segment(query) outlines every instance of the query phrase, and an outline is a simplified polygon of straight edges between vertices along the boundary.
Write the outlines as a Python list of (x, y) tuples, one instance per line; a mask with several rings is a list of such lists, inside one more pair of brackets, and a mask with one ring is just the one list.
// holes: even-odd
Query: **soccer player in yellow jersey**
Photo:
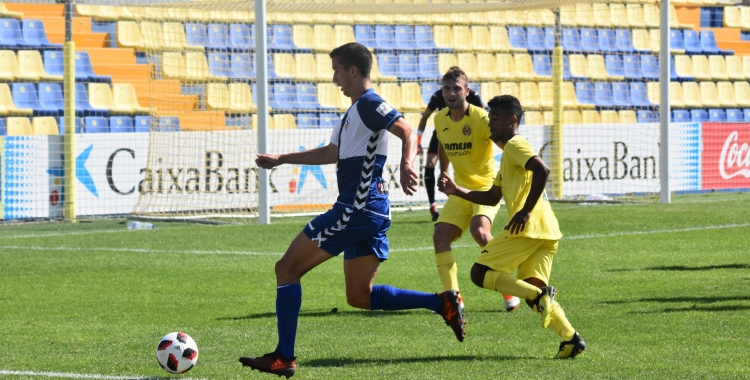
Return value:
[[(458, 67), (451, 67), (443, 77), (442, 93), (446, 106), (435, 117), (435, 132), (439, 141), (438, 148), (441, 173), (447, 173), (449, 163), (453, 165), (456, 181), (460, 186), (473, 190), (486, 190), (491, 187), (496, 168), (487, 112), (483, 109), (470, 104), (466, 99), (469, 94), (468, 79), (465, 73)], [(499, 207), (497, 204), (488, 206), (476, 204), (451, 195), (447, 201), (435, 224), (433, 239), (437, 269), (444, 290), (459, 290), (457, 279), (457, 265), (452, 252), (451, 243), (461, 237), (464, 231), (468, 228), (472, 236), (481, 247), (485, 247), (492, 239), (491, 226)], [(506, 310), (510, 312), (518, 308), (520, 302), (518, 298), (513, 296), (504, 296)]]
[[(478, 204), (497, 205), (503, 196), (510, 217), (506, 226), (482, 251), (471, 271), (471, 279), (477, 286), (524, 298), (529, 306), (542, 316), (542, 326), (546, 329), (549, 325), (562, 339), (556, 358), (573, 358), (587, 348), (584, 340), (573, 328), (567, 319), (563, 310), (555, 300), (555, 288), (548, 285), (552, 262), (558, 246), (558, 241), (562, 236), (555, 216), (545, 193), (545, 188), (550, 169), (533, 150), (528, 142), (518, 134), (519, 123), (523, 112), (520, 102), (514, 96), (504, 95), (489, 100), (489, 122), (492, 140), (498, 142), (504, 150), (500, 169), (490, 189), (473, 190), (457, 186), (448, 176), (442, 175), (438, 182), (439, 190), (450, 196), (458, 197)], [(511, 274), (517, 270), (517, 277)]]

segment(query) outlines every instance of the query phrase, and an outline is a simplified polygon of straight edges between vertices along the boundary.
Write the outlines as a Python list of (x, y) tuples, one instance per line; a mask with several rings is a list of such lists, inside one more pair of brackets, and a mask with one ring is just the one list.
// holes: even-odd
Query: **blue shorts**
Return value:
[(307, 224), (303, 231), (310, 239), (317, 242), (319, 247), (335, 256), (344, 251), (344, 260), (375, 254), (381, 261), (388, 260), (389, 245), (386, 233), (390, 226), (390, 220), (364, 211), (354, 211), (350, 214), (346, 212), (346, 206), (335, 204), (331, 209), (315, 218)]

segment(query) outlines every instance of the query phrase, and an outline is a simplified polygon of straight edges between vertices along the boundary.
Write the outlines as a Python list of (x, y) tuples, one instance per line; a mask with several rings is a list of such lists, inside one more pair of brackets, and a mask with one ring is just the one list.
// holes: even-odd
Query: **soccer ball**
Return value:
[(186, 372), (193, 368), (197, 361), (198, 357), (198, 349), (194, 340), (186, 334), (181, 332), (173, 332), (163, 337), (157, 345), (156, 356), (158, 362), (162, 368), (168, 372), (176, 374), (181, 374)]

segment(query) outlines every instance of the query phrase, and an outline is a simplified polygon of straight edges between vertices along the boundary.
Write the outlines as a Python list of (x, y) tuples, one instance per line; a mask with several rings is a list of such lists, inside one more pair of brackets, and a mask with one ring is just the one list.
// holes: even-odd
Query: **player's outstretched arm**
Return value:
[(489, 189), (485, 191), (473, 191), (457, 186), (447, 173), (442, 172), (438, 180), (438, 190), (448, 195), (454, 195), (473, 203), (492, 206), (496, 205), (502, 197), (502, 191), (501, 187), (494, 185)]
[(267, 154), (258, 154), (256, 160), (256, 165), (264, 169), (270, 169), (283, 164), (323, 165), (336, 163), (338, 159), (338, 147), (330, 142), (329, 144), (323, 147), (312, 149), (302, 152), (295, 152), (281, 155)]
[(403, 118), (400, 118), (391, 125), (389, 131), (402, 140), (402, 157), (399, 170), (400, 174), (400, 182), (403, 192), (407, 195), (413, 195), (417, 190), (417, 183), (418, 175), (412, 166), (417, 150), (417, 136)]
[(516, 213), (510, 220), (508, 225), (504, 228), (510, 230), (510, 234), (516, 234), (524, 230), (525, 224), (529, 220), (531, 211), (534, 209), (546, 186), (547, 181), (550, 172), (549, 168), (539, 156), (534, 156), (526, 163), (525, 168), (532, 172), (532, 178), (529, 193), (523, 208)]

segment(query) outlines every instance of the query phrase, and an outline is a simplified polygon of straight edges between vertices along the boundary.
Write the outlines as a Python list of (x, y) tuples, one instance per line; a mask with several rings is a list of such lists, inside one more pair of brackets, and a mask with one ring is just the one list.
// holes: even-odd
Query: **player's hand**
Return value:
[(280, 155), (264, 154), (258, 154), (255, 161), (257, 166), (264, 169), (271, 169), (282, 164), (279, 160)]
[(424, 155), (423, 154), (423, 149), (420, 143), (419, 145), (418, 143), (417, 148), (417, 154), (420, 156)]
[(455, 195), (457, 187), (454, 181), (450, 177), (447, 173), (443, 172), (439, 177), (437, 182), (438, 190), (448, 195)]
[(421, 145), (422, 138), (421, 131), (420, 131), (417, 137), (418, 139), (417, 150), (417, 154), (420, 156), (424, 155), (423, 154), (423, 149)]
[(400, 182), (402, 189), (405, 194), (410, 196), (416, 193), (417, 189), (418, 179), (418, 175), (411, 165), (406, 165), (403, 161), (400, 167)]
[(509, 230), (511, 234), (517, 234), (523, 231), (526, 223), (527, 223), (530, 217), (530, 213), (523, 210), (521, 210), (515, 214), (504, 228), (505, 230)]

